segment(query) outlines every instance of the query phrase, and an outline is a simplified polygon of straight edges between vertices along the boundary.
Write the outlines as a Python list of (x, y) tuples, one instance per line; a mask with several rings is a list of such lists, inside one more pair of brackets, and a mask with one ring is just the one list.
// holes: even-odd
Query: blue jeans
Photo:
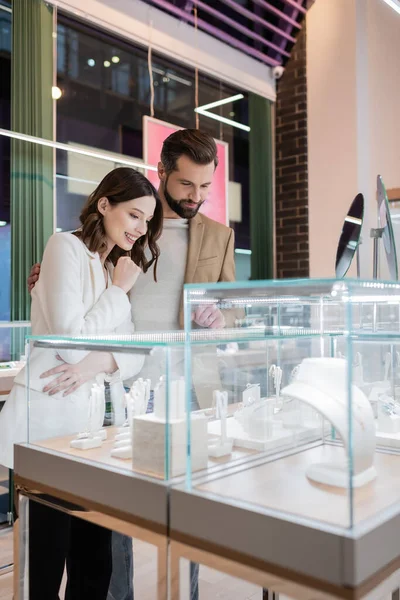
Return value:
[(134, 596), (133, 579), (134, 574), (133, 555), (132, 538), (114, 531), (112, 533), (112, 574), (107, 597), (107, 600), (133, 600)]
[[(134, 600), (133, 578), (134, 574), (133, 557), (132, 538), (113, 531), (112, 534), (112, 562), (113, 560), (112, 575), (108, 593), (107, 600)], [(190, 563), (190, 600), (199, 600), (199, 587), (198, 583), (199, 565), (195, 563)]]

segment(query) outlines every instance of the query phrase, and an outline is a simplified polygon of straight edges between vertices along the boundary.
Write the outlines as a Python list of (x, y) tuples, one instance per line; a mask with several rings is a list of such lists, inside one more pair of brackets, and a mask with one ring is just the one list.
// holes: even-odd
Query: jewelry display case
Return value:
[[(168, 486), (171, 477), (184, 472), (186, 461), (186, 420), (184, 416), (183, 347), (184, 333), (82, 338), (27, 337), (26, 349), (27, 367), (16, 380), (20, 390), (14, 391), (16, 401), (22, 404), (14, 414), (15, 423), (19, 423), (19, 438), (14, 450), (16, 524), (14, 528), (15, 565), (14, 572), (15, 598), (26, 598), (29, 591), (29, 507), (38, 503), (112, 530), (112, 546), (119, 548), (116, 560), (120, 572), (121, 586), (133, 576), (134, 595), (154, 600), (167, 600), (168, 507)], [(98, 372), (101, 365), (109, 365), (111, 356), (119, 369), (110, 377)], [(59, 377), (66, 390), (57, 387), (54, 383)], [(80, 387), (65, 395), (79, 381)], [(129, 568), (133, 547), (134, 565)], [(47, 373), (58, 367), (59, 373)], [(175, 402), (171, 403), (172, 392)]]
[[(171, 490), (171, 535), (173, 540), (225, 558), (235, 554), (243, 564), (264, 564), (266, 570), (285, 569), (342, 588), (355, 588), (400, 559), (400, 543), (395, 532), (400, 516), (400, 492), (397, 483), (397, 471), (400, 466), (400, 432), (397, 425), (400, 414), (399, 352), (400, 348), (400, 284), (353, 280), (287, 280), (281, 281), (185, 285), (186, 380), (193, 379), (203, 356), (217, 364), (221, 386), (210, 393), (208, 410), (208, 468), (200, 473), (192, 468), (191, 447), (188, 443), (188, 470), (185, 483)], [(208, 306), (225, 314), (226, 328), (213, 333), (214, 340), (193, 340), (192, 315)], [(193, 387), (187, 387), (187, 408), (193, 407)]]

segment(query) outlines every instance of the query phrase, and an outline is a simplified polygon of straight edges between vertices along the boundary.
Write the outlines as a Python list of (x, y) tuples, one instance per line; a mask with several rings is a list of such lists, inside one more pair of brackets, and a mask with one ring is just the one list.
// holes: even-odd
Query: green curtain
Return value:
[(274, 227), (273, 194), (273, 156), (272, 133), (272, 103), (263, 97), (249, 93), (249, 123), (251, 130), (249, 136), (250, 188), (250, 230), (252, 255), (251, 256), (251, 280), (272, 279), (274, 270)]
[[(13, 140), (11, 146), (11, 320), (25, 320), (30, 318), (30, 301), (26, 283), (27, 276), (33, 263), (40, 260), (47, 240), (53, 231), (53, 149), (22, 141)], [(41, 0), (12, 0), (12, 64), (11, 87), (11, 127), (13, 131), (53, 140), (53, 102), (51, 93), (53, 77), (53, 9)]]

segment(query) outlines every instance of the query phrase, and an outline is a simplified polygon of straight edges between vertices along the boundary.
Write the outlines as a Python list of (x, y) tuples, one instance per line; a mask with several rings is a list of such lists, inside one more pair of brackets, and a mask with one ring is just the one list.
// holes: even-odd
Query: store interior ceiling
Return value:
[(210, 2), (206, 0), (145, 0), (148, 4), (152, 5), (201, 30), (261, 62), (271, 67), (285, 66), (297, 37), (308, 9), (315, 0), (214, 0)]

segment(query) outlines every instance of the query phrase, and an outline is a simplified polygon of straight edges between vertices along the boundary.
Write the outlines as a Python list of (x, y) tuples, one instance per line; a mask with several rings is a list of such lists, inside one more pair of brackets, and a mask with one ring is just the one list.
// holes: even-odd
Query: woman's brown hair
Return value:
[[(75, 233), (85, 244), (91, 252), (103, 253), (107, 246), (103, 217), (98, 208), (98, 203), (101, 198), (106, 197), (112, 206), (144, 196), (151, 196), (155, 198), (156, 205), (153, 217), (149, 222), (146, 234), (137, 239), (130, 252), (131, 259), (141, 268), (144, 273), (154, 264), (154, 278), (156, 282), (156, 271), (158, 259), (160, 252), (157, 243), (162, 231), (163, 219), (162, 205), (156, 190), (146, 177), (139, 172), (129, 167), (121, 167), (113, 170), (106, 175), (85, 203), (80, 216), (81, 228)], [(116, 245), (107, 258), (115, 265), (121, 256), (126, 256), (127, 252)], [(146, 259), (145, 250), (148, 245), (152, 258)]]

